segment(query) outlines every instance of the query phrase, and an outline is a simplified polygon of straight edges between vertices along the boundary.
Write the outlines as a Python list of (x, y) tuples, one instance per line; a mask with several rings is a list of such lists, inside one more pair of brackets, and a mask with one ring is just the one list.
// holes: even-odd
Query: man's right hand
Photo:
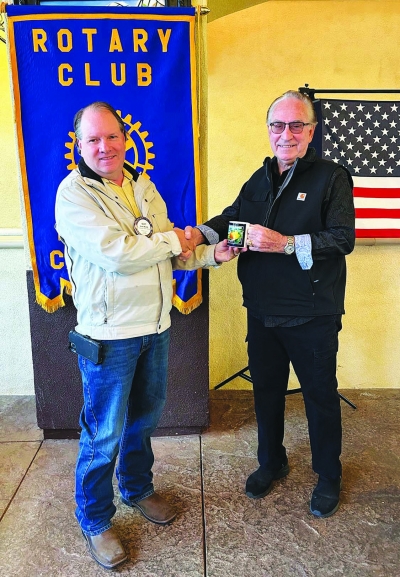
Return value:
[(196, 247), (194, 241), (186, 237), (186, 232), (179, 228), (173, 228), (174, 232), (177, 234), (182, 250), (181, 254), (177, 256), (180, 260), (184, 261), (188, 260), (191, 256)]
[(192, 227), (190, 226), (186, 226), (185, 229), (184, 234), (185, 232), (185, 238), (188, 240), (192, 240), (195, 244), (195, 246), (206, 243), (205, 242), (205, 238), (201, 231), (197, 228)]

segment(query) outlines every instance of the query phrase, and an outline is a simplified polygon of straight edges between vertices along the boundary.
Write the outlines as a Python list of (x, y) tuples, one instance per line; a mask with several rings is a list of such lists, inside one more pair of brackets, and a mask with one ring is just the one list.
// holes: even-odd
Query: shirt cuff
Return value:
[(311, 237), (308, 233), (303, 235), (295, 235), (295, 250), (297, 258), (302, 270), (309, 270), (313, 266)]
[(205, 238), (206, 238), (210, 245), (213, 244), (217, 244), (219, 241), (219, 234), (209, 227), (205, 225), (199, 225), (194, 228), (198, 228), (202, 233)]

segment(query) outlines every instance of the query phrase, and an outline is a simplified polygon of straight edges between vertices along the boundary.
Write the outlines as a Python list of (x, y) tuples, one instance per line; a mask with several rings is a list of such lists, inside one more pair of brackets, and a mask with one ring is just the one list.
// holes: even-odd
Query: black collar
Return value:
[[(82, 157), (81, 157), (78, 164), (78, 168), (81, 175), (85, 178), (89, 178), (99, 182), (103, 183), (102, 177), (95, 172), (89, 167), (87, 165)], [(138, 180), (139, 174), (135, 169), (128, 164), (124, 162), (124, 167), (132, 176), (135, 182)]]

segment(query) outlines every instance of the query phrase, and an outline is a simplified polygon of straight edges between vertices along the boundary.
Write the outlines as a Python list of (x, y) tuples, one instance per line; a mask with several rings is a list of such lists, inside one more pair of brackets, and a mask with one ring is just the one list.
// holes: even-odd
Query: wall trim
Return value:
[[(24, 248), (24, 243), (23, 238), (22, 229), (18, 228), (0, 228), (0, 250), (1, 248), (5, 249)], [(15, 237), (10, 240), (5, 240), (1, 237)]]

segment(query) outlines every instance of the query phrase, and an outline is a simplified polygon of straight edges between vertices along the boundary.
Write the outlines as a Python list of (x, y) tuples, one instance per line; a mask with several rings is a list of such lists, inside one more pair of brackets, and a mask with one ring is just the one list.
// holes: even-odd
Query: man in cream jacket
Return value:
[(154, 491), (152, 468), (154, 460), (150, 437), (157, 425), (165, 402), (172, 288), (172, 267), (193, 269), (230, 260), (235, 254), (224, 241), (215, 246), (203, 246), (193, 249), (182, 230), (174, 228), (168, 219), (166, 205), (152, 182), (140, 175), (125, 163), (125, 131), (123, 121), (108, 103), (96, 102), (80, 110), (75, 116), (74, 126), (81, 159), (78, 166), (60, 183), (56, 200), (56, 228), (65, 245), (65, 253), (78, 320), (77, 332), (101, 342), (104, 360), (97, 365), (79, 354), (78, 361), (82, 376), (84, 401), (80, 422), (82, 429), (76, 471), (76, 516), (92, 556), (104, 568), (111, 569), (124, 562), (127, 556), (111, 522), (115, 510), (112, 478), (118, 454), (117, 479), (123, 503), (138, 510), (150, 521), (162, 525), (172, 522), (176, 514), (169, 504)]

